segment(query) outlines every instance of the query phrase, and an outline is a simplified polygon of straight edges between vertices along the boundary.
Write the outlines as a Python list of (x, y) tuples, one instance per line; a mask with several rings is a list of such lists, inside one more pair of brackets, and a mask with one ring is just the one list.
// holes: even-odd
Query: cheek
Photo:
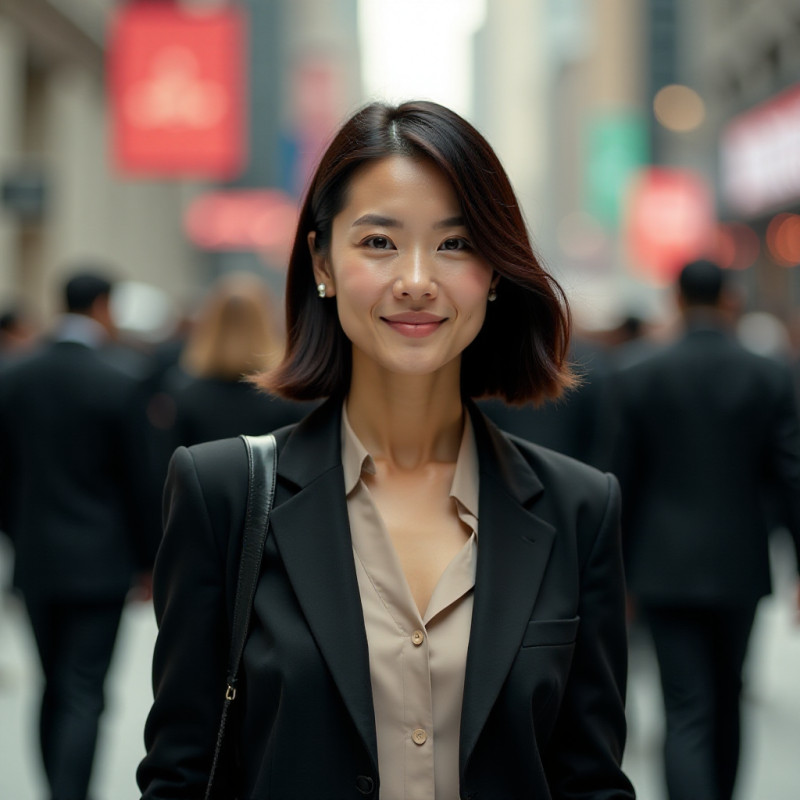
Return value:
[(381, 290), (382, 284), (380, 277), (374, 270), (354, 259), (342, 261), (339, 268), (335, 272), (337, 294), (341, 302), (354, 307), (372, 306)]
[(336, 291), (343, 295), (355, 299), (365, 297), (373, 291), (377, 282), (373, 273), (363, 264), (356, 259), (342, 259), (338, 264), (334, 272), (336, 279)]
[(481, 264), (477, 264), (469, 269), (463, 271), (459, 278), (457, 285), (457, 301), (461, 307), (470, 318), (478, 318), (481, 322), (485, 315), (487, 298), (490, 288), (492, 272), (489, 268)]

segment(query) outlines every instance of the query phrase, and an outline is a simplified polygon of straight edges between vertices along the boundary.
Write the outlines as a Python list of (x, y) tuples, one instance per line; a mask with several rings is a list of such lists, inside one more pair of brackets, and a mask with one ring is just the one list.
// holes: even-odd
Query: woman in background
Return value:
[(245, 380), (245, 376), (256, 371), (269, 370), (280, 362), (283, 352), (283, 339), (275, 322), (276, 316), (272, 295), (263, 281), (253, 273), (237, 272), (225, 275), (214, 284), (197, 314), (180, 360), (183, 375), (173, 376), (174, 387), (171, 393), (175, 404), (175, 418), (172, 441), (173, 448), (245, 434), (261, 434), (297, 421), (310, 411), (310, 405), (290, 401), (258, 390)]

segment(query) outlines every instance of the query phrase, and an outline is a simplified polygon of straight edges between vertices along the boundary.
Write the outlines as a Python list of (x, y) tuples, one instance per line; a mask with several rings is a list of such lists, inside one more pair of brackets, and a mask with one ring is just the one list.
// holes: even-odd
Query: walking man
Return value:
[(740, 697), (743, 664), (758, 601), (771, 590), (768, 550), (769, 517), (764, 506), (764, 496), (775, 497), (800, 554), (800, 434), (791, 377), (788, 367), (745, 351), (728, 332), (724, 313), (725, 273), (709, 261), (689, 263), (680, 274), (678, 297), (686, 327), (682, 338), (646, 360), (621, 371), (617, 378), (620, 424), (618, 471), (623, 487), (623, 532), (629, 593), (650, 629), (659, 665), (666, 713), (665, 770), (670, 800), (730, 800), (734, 788), (740, 749)]
[(150, 570), (157, 536), (153, 526), (154, 501), (146, 491), (144, 419), (136, 380), (109, 361), (104, 346), (113, 328), (109, 308), (110, 283), (96, 274), (80, 274), (66, 284), (66, 312), (52, 341), (5, 371), (0, 382), (0, 527), (10, 535), (15, 551), (15, 587), (22, 592), (45, 676), (40, 719), (40, 751), (52, 800), (86, 800), (103, 702), (103, 687), (125, 599), (135, 577)]

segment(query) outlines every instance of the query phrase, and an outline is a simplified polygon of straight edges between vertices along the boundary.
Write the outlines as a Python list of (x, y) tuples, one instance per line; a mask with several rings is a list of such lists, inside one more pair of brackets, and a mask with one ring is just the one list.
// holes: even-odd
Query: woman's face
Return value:
[(314, 253), (314, 233), (309, 236), (316, 282), (326, 284), (328, 297), (335, 296), (341, 326), (352, 343), (354, 370), (364, 358), (391, 373), (420, 375), (459, 367), (461, 353), (479, 332), (485, 317), (487, 297), (493, 281), (491, 268), (473, 249), (453, 187), (437, 166), (423, 159), (393, 155), (357, 171), (348, 188), (345, 205), (333, 221), (330, 248), (326, 254)]

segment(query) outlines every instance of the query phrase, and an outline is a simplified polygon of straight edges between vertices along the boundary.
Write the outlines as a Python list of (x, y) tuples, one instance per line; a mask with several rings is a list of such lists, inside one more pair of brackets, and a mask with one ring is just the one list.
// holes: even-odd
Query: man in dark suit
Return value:
[(749, 353), (728, 334), (724, 310), (724, 272), (709, 261), (687, 264), (679, 278), (679, 302), (687, 323), (683, 337), (661, 351), (617, 375), (620, 426), (618, 470), (623, 490), (623, 535), (629, 593), (650, 627), (660, 668), (666, 715), (665, 767), (670, 800), (731, 800), (741, 744), (739, 712), (742, 668), (758, 600), (771, 591), (768, 551), (769, 516), (764, 504), (764, 495), (778, 496), (786, 524), (800, 553), (800, 434), (791, 377), (784, 365)]
[(52, 800), (84, 800), (89, 782), (103, 701), (103, 686), (126, 597), (136, 577), (149, 571), (155, 551), (157, 503), (146, 491), (146, 443), (143, 437), (144, 411), (136, 380), (110, 362), (104, 347), (113, 328), (109, 307), (111, 283), (96, 274), (80, 274), (66, 284), (66, 311), (54, 337), (35, 353), (6, 370), (0, 383), (0, 527), (9, 534), (15, 547), (15, 583), (26, 603), (45, 678), (40, 721), (40, 747)]

